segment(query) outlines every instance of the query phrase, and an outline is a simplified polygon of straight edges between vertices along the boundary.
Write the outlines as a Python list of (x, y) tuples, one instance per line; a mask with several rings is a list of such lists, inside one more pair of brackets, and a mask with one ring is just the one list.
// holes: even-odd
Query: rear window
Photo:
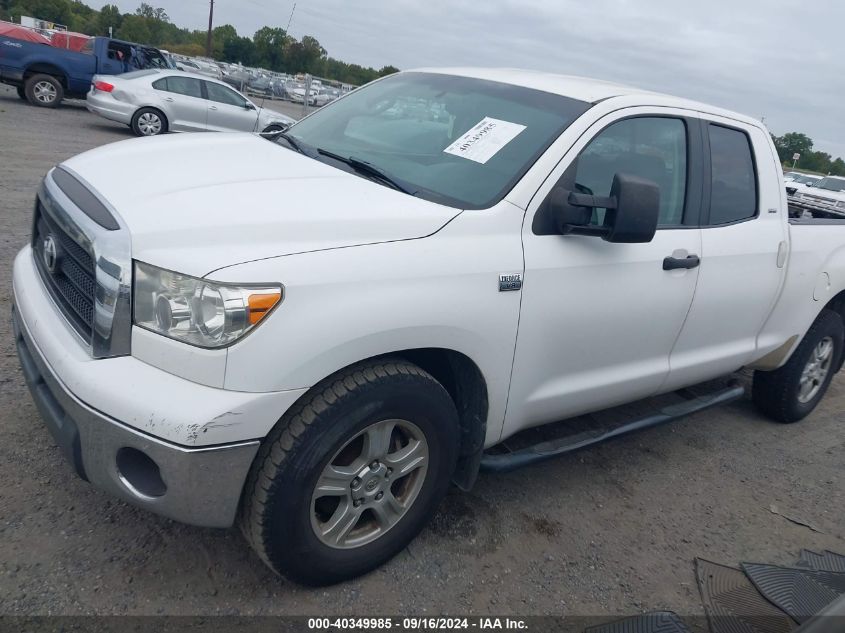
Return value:
[(169, 76), (156, 81), (152, 84), (155, 89), (162, 90), (178, 94), (199, 98), (203, 98), (202, 93), (201, 80), (192, 78), (177, 76)]
[(757, 212), (757, 187), (753, 156), (749, 138), (745, 133), (738, 130), (709, 124), (709, 136), (711, 160), (711, 194), (709, 224), (720, 225), (740, 221), (754, 217)]

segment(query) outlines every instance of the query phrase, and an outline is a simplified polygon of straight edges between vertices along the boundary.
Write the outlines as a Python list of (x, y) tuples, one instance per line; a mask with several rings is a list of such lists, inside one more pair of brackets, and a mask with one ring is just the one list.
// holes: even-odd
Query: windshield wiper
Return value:
[(304, 149), (304, 144), (297, 140), (287, 132), (281, 132), (277, 137), (285, 140), (290, 147), (299, 153), (310, 157), (312, 155)]
[(368, 175), (380, 181), (390, 187), (401, 192), (412, 196), (416, 195), (417, 191), (412, 190), (402, 183), (371, 163), (352, 157), (345, 157), (321, 148), (316, 149), (319, 154), (346, 164), (353, 168), (357, 172)]

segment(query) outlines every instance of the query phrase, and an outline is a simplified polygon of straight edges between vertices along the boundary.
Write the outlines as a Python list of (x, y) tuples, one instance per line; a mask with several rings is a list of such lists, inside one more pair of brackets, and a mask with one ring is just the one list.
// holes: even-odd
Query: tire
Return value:
[(166, 133), (168, 129), (168, 124), (166, 116), (159, 110), (151, 107), (144, 107), (135, 112), (132, 118), (130, 126), (134, 134), (139, 137), (154, 136), (161, 134)]
[(54, 76), (43, 74), (36, 74), (27, 79), (24, 86), (24, 92), (27, 99), (31, 104), (39, 107), (54, 108), (60, 104), (64, 97), (64, 90), (60, 81)]
[(16, 91), (19, 98), (23, 100), (27, 100), (28, 99), (25, 88), (23, 85), (19, 85), (21, 86), (16, 86)]
[(266, 127), (261, 133), (263, 137), (271, 141), (277, 140), (280, 134), (285, 131), (286, 127), (279, 125), (275, 124), (271, 124)]
[(812, 412), (824, 396), (834, 375), (841, 365), (845, 335), (845, 325), (840, 315), (834, 311), (825, 309), (819, 315), (787, 363), (777, 370), (768, 372), (756, 371), (753, 379), (752, 396), (755, 404), (763, 413), (775, 421), (786, 424), (798, 422)]
[[(425, 525), (446, 493), (456, 463), (459, 439), (457, 411), (447, 391), (432, 376), (415, 365), (396, 359), (381, 359), (355, 365), (321, 382), (277, 424), (263, 443), (246, 481), (240, 515), (240, 527), (253, 548), (273, 571), (305, 585), (328, 585), (361, 575), (381, 565), (403, 549)], [(317, 490), (318, 481), (326, 484), (330, 494), (322, 495)], [(341, 518), (349, 518), (345, 529), (330, 530), (330, 525), (345, 525)], [(330, 466), (337, 470), (329, 483), (325, 476)], [(390, 473), (389, 466), (407, 474)]]

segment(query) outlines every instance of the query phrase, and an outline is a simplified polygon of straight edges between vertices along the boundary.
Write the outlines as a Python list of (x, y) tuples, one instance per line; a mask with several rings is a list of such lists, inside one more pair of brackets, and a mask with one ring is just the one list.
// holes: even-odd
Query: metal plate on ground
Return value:
[(773, 604), (801, 623), (805, 622), (840, 596), (845, 594), (845, 574), (832, 572), (795, 568), (790, 568), (772, 565), (743, 563), (742, 567), (745, 573), (760, 593)]
[(819, 553), (804, 549), (800, 554), (799, 560), (796, 566), (822, 571), (845, 573), (845, 556), (830, 551), (826, 551)]
[(764, 598), (741, 570), (696, 558), (696, 578), (712, 633), (788, 633), (798, 627), (796, 623), (785, 613)]
[(660, 611), (643, 614), (632, 617), (585, 629), (584, 633), (690, 633), (690, 630), (674, 612)]

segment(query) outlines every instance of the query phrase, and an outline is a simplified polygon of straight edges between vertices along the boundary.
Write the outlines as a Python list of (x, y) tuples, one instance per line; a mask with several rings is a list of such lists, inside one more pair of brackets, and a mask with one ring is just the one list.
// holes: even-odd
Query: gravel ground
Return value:
[[(729, 564), (745, 561), (792, 563), (801, 547), (845, 552), (845, 449), (845, 381), (839, 376), (819, 410), (801, 425), (779, 426), (760, 417), (747, 399), (573, 455), (506, 475), (483, 475), (471, 493), (452, 492), (426, 531), (391, 563), (363, 578), (326, 589), (304, 589), (273, 576), (249, 549), (237, 531), (202, 529), (177, 524), (117, 501), (76, 478), (55, 447), (28, 394), (15, 355), (8, 317), (0, 325), (0, 614), (334, 614), (347, 615), (514, 614), (623, 615), (646, 609), (669, 609), (688, 616), (702, 613), (693, 573), (693, 559), (698, 556)], [(90, 115), (78, 102), (53, 111), (26, 106), (8, 87), (0, 87), (0, 310), (10, 314), (12, 257), (29, 237), (33, 192), (50, 166), (85, 149), (131, 137), (128, 128)], [(773, 504), (781, 513), (813, 525), (811, 530), (770, 511)]]

